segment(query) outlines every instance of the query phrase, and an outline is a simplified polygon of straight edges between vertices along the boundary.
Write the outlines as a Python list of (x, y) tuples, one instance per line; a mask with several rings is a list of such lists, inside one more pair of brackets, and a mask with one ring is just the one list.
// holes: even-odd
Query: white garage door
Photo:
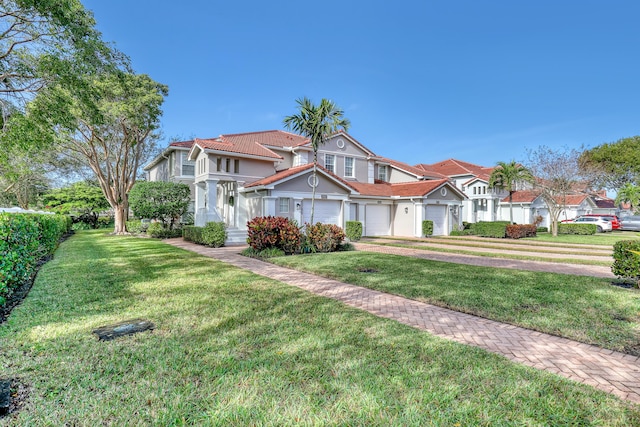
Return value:
[[(340, 225), (339, 221), (340, 219), (341, 202), (336, 200), (315, 200), (314, 213), (314, 223), (320, 222), (326, 224), (333, 224)], [(312, 203), (311, 200), (303, 200), (303, 223), (310, 223), (311, 217), (311, 207)]]
[(446, 222), (447, 206), (428, 205), (426, 209), (426, 215), (425, 219), (433, 221), (433, 235), (449, 235), (448, 231), (446, 228)]
[(364, 233), (368, 236), (386, 236), (390, 234), (390, 207), (387, 205), (367, 205), (366, 209), (365, 228)]

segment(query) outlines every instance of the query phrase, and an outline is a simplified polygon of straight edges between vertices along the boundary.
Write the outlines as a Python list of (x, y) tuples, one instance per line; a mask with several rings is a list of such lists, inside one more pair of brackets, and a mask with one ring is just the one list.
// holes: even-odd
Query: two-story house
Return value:
[(259, 132), (225, 135), (214, 138), (171, 143), (163, 152), (145, 167), (148, 180), (174, 180), (189, 183), (192, 188), (195, 225), (202, 225), (211, 221), (224, 221), (227, 225), (231, 242), (242, 242), (246, 236), (246, 222), (257, 216), (284, 216), (295, 220), (301, 225), (310, 221), (312, 191), (315, 186), (314, 222), (332, 223), (344, 227), (347, 220), (362, 221), (364, 235), (407, 236), (421, 236), (422, 220), (433, 220), (435, 235), (446, 235), (462, 222), (461, 213), (466, 197), (449, 178), (437, 172), (426, 170), (379, 156), (344, 131), (335, 134), (319, 147), (317, 175), (313, 179), (313, 151), (309, 140), (293, 133), (274, 130)]

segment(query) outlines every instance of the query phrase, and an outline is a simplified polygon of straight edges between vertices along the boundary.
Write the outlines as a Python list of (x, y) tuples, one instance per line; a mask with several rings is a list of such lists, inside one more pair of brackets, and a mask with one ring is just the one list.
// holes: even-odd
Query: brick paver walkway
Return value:
[(579, 382), (584, 383), (636, 403), (640, 403), (640, 358), (546, 334), (434, 306), (404, 298), (292, 270), (241, 256), (237, 247), (212, 249), (186, 242), (181, 239), (169, 239), (167, 243), (216, 259), (273, 279), (343, 302), (348, 305), (362, 309), (379, 316), (391, 319), (429, 332), (435, 335), (462, 343), (479, 347), (532, 367), (549, 371)]

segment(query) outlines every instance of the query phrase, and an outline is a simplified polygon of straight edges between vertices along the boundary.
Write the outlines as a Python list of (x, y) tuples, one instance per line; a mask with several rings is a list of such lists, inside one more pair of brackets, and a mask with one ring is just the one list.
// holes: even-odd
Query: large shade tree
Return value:
[(510, 211), (510, 222), (513, 223), (513, 193), (516, 191), (518, 183), (529, 183), (533, 182), (533, 177), (530, 171), (524, 166), (512, 160), (511, 162), (498, 162), (496, 167), (493, 170), (490, 175), (488, 184), (489, 188), (495, 188), (507, 191), (508, 195)]
[(581, 168), (586, 172), (594, 175), (600, 185), (607, 188), (616, 189), (630, 183), (638, 185), (640, 182), (640, 136), (635, 136), (624, 138), (612, 143), (605, 143), (582, 152), (579, 158)]
[(317, 175), (317, 153), (320, 146), (323, 145), (330, 136), (340, 130), (347, 131), (350, 125), (349, 120), (344, 118), (344, 111), (339, 108), (330, 100), (323, 98), (318, 105), (314, 104), (310, 99), (305, 97), (296, 100), (298, 113), (284, 118), (284, 124), (286, 128), (308, 138), (310, 142), (313, 152), (313, 174), (312, 201), (310, 219), (312, 225), (314, 221), (314, 217), (316, 186), (318, 182)]
[(558, 235), (558, 224), (560, 215), (566, 208), (568, 195), (575, 194), (577, 186), (584, 188), (589, 188), (590, 184), (580, 168), (578, 160), (580, 153), (574, 149), (553, 149), (546, 146), (541, 146), (536, 149), (528, 151), (528, 158), (527, 167), (535, 178), (534, 187), (540, 194), (549, 211), (551, 222), (551, 230), (553, 237)]
[(95, 28), (95, 21), (91, 13), (84, 8), (80, 0), (0, 0), (0, 108), (5, 118), (16, 109), (21, 110), (28, 101), (38, 92), (53, 82), (77, 85), (77, 76), (125, 62), (125, 58), (118, 52), (102, 41), (101, 35)]
[(57, 147), (65, 154), (89, 166), (103, 193), (114, 212), (115, 234), (126, 234), (126, 221), (129, 208), (128, 195), (136, 180), (139, 167), (153, 152), (158, 135), (161, 106), (168, 91), (167, 87), (152, 80), (149, 76), (123, 72), (88, 77), (91, 81), (74, 91), (64, 85), (53, 86), (42, 92), (31, 104), (30, 113), (55, 128), (58, 134)]

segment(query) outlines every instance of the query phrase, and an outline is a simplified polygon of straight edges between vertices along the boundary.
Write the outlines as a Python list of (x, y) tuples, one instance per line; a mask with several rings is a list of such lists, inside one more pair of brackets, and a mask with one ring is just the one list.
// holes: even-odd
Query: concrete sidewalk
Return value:
[(532, 367), (552, 372), (570, 379), (593, 386), (599, 389), (636, 403), (640, 403), (640, 358), (546, 334), (442, 308), (400, 297), (277, 266), (237, 254), (242, 249), (237, 247), (209, 248), (178, 239), (168, 239), (168, 244), (201, 254), (303, 289), (316, 294), (337, 300), (379, 316), (391, 319), (429, 332), (440, 337), (479, 347)]

